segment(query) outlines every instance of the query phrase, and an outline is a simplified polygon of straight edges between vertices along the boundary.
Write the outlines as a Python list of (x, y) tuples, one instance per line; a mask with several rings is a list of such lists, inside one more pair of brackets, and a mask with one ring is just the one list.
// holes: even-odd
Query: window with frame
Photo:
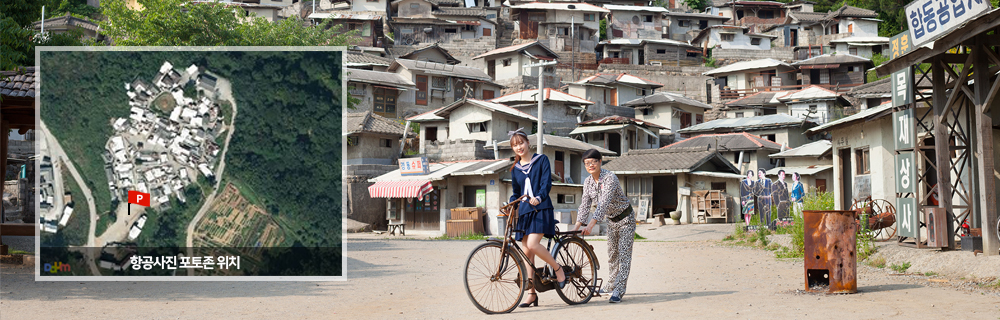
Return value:
[(446, 86), (446, 78), (442, 77), (432, 77), (432, 86), (436, 88), (445, 88)]
[(678, 23), (679, 27), (690, 27), (691, 25), (691, 21), (689, 20), (679, 20)]
[(400, 28), (400, 33), (403, 34), (411, 34), (413, 33), (413, 29), (411, 28), (402, 28), (401, 30)]
[(655, 137), (651, 135), (647, 135), (647, 144), (652, 145), (656, 142), (654, 138)]
[(396, 99), (398, 95), (397, 90), (378, 87), (375, 87), (373, 94), (373, 111), (377, 114), (389, 118), (396, 118)]
[(735, 35), (735, 34), (727, 33), (720, 34), (721, 41), (725, 41), (730, 42), (734, 41)]
[(483, 28), (482, 30), (483, 36), (492, 36), (492, 29), (488, 28)]
[(426, 127), (424, 131), (425, 139), (428, 141), (437, 141), (438, 139), (438, 128), (436, 127)]
[(646, 108), (642, 109), (642, 115), (645, 116), (651, 115), (651, 108)]
[(751, 45), (760, 45), (761, 43), (761, 39), (759, 38), (752, 38), (751, 41)]
[(506, 59), (502, 59), (501, 62), (504, 67), (509, 67), (511, 65), (512, 61), (511, 57)]
[(475, 31), (477, 30), (475, 25), (465, 25), (463, 29), (463, 31)]
[(692, 124), (692, 120), (691, 113), (680, 111), (676, 111), (678, 119), (679, 117), (680, 123), (680, 129), (683, 129), (691, 126)]
[(591, 136), (591, 140), (596, 141), (603, 141), (604, 139), (604, 133), (592, 133)]
[(664, 49), (656, 49), (656, 53), (659, 54), (665, 54), (666, 52), (666, 50)]
[(569, 35), (570, 32), (569, 28), (558, 28), (557, 33), (560, 35)]
[(808, 111), (811, 112), (816, 112), (818, 110), (818, 106), (816, 105), (808, 105)]
[(636, 94), (639, 96), (643, 96), (647, 95), (647, 89), (640, 88), (636, 88)]
[(445, 30), (445, 34), (446, 33), (452, 34), (457, 33), (457, 28), (446, 28)]
[(415, 10), (420, 9), (420, 4), (414, 3), (412, 4), (410, 4), (410, 9), (414, 9)]
[(773, 19), (774, 17), (774, 11), (772, 10), (760, 10), (762, 11), (758, 11), (758, 18), (765, 19)]
[(543, 70), (544, 73), (554, 73), (554, 67), (548, 66), (549, 67), (544, 67)]
[(496, 14), (487, 14), (486, 18), (489, 19), (494, 19), (496, 18)]
[(858, 49), (856, 47), (853, 47), (849, 48), (849, 53), (852, 55), (857, 55), (858, 53)]
[(380, 139), (380, 146), (383, 147), (388, 148), (392, 148), (392, 140), (390, 139)]
[(761, 135), (760, 137), (773, 142), (776, 142), (776, 135), (774, 134), (770, 134), (768, 135)]
[(696, 119), (695, 124), (700, 124), (704, 122), (704, 116), (702, 114), (698, 114), (694, 116)]
[(360, 143), (360, 137), (358, 136), (351, 136), (347, 137), (347, 142), (348, 146), (358, 146)]
[(686, 56), (689, 57), (697, 57), (697, 53), (693, 52), (686, 52)]
[(735, 114), (735, 118), (743, 118), (744, 116), (744, 112), (736, 112)]
[(711, 190), (718, 190), (725, 191), (726, 189), (726, 182), (711, 182), (710, 186), (711, 188)]
[(596, 19), (596, 14), (590, 13), (588, 14), (584, 14), (584, 21), (595, 21)]
[(653, 16), (651, 15), (645, 15), (644, 18), (644, 22), (650, 23), (653, 22)]
[(870, 149), (865, 148), (863, 149), (859, 149), (855, 151), (856, 157), (856, 165), (857, 169), (856, 173), (860, 175), (861, 174), (870, 174)]
[(486, 132), (488, 131), (488, 122), (490, 121), (485, 121), (483, 122), (467, 123), (467, 128), (468, 126), (469, 133)]

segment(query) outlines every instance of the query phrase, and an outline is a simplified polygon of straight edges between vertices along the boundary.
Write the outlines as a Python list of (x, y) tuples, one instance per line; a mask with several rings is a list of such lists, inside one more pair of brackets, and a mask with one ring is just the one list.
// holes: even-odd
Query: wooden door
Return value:
[(428, 105), (428, 77), (424, 75), (417, 75), (416, 78), (417, 89), (416, 96), (416, 104), (421, 105)]
[(820, 192), (826, 192), (827, 188), (827, 184), (826, 179), (816, 179), (816, 187), (819, 193)]
[(520, 39), (536, 39), (538, 35), (539, 22), (545, 20), (545, 13), (530, 13), (526, 11), (522, 11), (520, 14)]
[(495, 98), (495, 94), (494, 90), (482, 90), (482, 99), (485, 100), (490, 100)]
[(613, 105), (617, 106), (618, 104), (618, 100), (617, 89), (611, 89), (610, 97), (611, 95), (611, 100), (610, 104)]
[(565, 181), (564, 159), (565, 155), (564, 152), (556, 151), (555, 154), (554, 164), (555, 170), (554, 168), (554, 173), (559, 177), (560, 181)]

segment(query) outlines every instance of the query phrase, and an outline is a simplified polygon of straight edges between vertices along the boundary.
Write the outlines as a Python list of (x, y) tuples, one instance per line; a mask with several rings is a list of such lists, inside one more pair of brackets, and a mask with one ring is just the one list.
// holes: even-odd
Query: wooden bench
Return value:
[(399, 231), (401, 235), (405, 236), (405, 223), (400, 221), (389, 221), (388, 228), (389, 233), (393, 235), (394, 235), (397, 230)]

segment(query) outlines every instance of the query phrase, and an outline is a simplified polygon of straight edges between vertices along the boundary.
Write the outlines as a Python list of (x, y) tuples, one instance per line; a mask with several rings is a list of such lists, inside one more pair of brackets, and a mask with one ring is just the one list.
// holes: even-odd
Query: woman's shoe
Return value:
[(533, 301), (525, 303), (520, 304), (519, 307), (524, 308), (534, 306), (538, 307), (538, 298), (536, 293), (527, 293), (530, 295), (534, 296), (535, 299)]
[(557, 284), (559, 289), (563, 289), (568, 279), (568, 278), (563, 270), (562, 265), (560, 265), (559, 269), (555, 270), (558, 272), (559, 271), (563, 271), (564, 275), (564, 280), (562, 281), (556, 281), (556, 285)]

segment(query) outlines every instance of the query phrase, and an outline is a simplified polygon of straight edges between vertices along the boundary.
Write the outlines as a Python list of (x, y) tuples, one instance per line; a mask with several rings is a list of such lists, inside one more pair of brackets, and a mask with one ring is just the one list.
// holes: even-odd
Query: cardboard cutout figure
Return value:
[(800, 176), (797, 172), (793, 174), (793, 183), (790, 194), (791, 201), (794, 203), (795, 209), (795, 213), (801, 215), (803, 207), (803, 200), (805, 193), (803, 185), (800, 181)]
[(790, 217), (788, 214), (790, 205), (788, 187), (785, 181), (785, 174), (784, 170), (779, 170), (778, 174), (778, 178), (774, 183), (772, 193), (772, 199), (777, 207), (776, 218), (780, 221), (789, 221)]
[(742, 212), (746, 225), (749, 226), (751, 217), (754, 212), (755, 185), (753, 179), (753, 171), (747, 171), (746, 179), (743, 179), (740, 185), (740, 195)]
[(772, 181), (766, 178), (765, 171), (764, 169), (758, 169), (758, 180), (756, 184), (756, 188), (758, 196), (756, 204), (759, 208), (760, 218), (761, 225), (772, 226), (773, 223), (771, 210), (772, 200), (771, 195), (773, 188)]

